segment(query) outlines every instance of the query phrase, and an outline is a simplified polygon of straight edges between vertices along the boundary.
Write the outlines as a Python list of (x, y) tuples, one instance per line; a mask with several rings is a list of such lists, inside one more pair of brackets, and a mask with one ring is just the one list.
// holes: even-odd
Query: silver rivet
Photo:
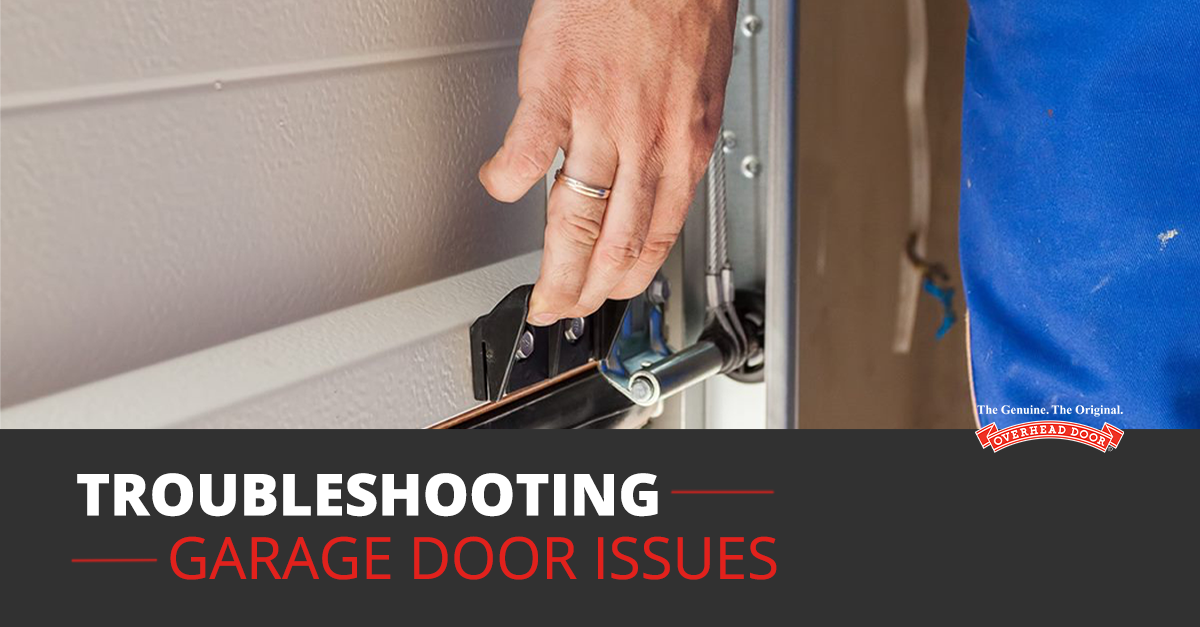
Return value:
[(743, 34), (748, 37), (752, 37), (762, 30), (762, 19), (756, 15), (751, 14), (744, 17), (741, 25)]
[(583, 336), (586, 326), (585, 318), (571, 318), (564, 332), (564, 334), (567, 340), (572, 343), (578, 342)]
[(722, 133), (722, 148), (724, 153), (729, 154), (733, 152), (737, 145), (737, 135), (731, 130), (724, 130)]
[(220, 80), (214, 82), (213, 86), (214, 90), (218, 91), (222, 90), (224, 85), (223, 85), (222, 81), (218, 81)]
[(529, 358), (533, 353), (535, 348), (534, 341), (534, 336), (531, 330), (525, 329), (519, 339), (516, 352), (516, 357), (517, 361)]
[(747, 178), (755, 178), (761, 173), (762, 167), (761, 161), (754, 155), (748, 155), (741, 161), (741, 168), (743, 175)]

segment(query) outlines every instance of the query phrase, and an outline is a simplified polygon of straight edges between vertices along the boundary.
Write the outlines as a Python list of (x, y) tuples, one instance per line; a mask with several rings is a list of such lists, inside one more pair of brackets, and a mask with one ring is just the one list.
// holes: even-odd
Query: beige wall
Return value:
[(927, 101), (932, 150), (933, 202), (928, 257), (946, 263), (954, 276), (960, 321), (942, 341), (933, 340), (941, 312), (932, 298), (922, 294), (911, 355), (894, 355), (891, 349), (897, 307), (899, 258), (907, 236), (909, 187), (908, 137), (903, 91), (907, 44), (905, 2), (888, 0), (804, 0), (801, 5), (800, 113), (801, 283), (801, 427), (967, 427), (974, 424), (967, 382), (961, 284), (958, 276), (957, 243), (960, 108), (967, 11), (965, 0), (928, 0), (930, 55)]

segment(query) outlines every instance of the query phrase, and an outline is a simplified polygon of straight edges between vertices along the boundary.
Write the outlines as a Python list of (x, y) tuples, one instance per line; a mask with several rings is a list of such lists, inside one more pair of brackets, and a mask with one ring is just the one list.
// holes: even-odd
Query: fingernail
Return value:
[(539, 314), (534, 314), (529, 318), (530, 322), (536, 326), (547, 326), (554, 323), (558, 320), (558, 315), (551, 313), (537, 313)]

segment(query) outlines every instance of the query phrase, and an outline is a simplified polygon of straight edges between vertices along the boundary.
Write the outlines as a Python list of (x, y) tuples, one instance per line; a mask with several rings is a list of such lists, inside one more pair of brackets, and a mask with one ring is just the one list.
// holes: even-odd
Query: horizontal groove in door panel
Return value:
[(6, 0), (0, 2), (1, 90), (4, 94), (62, 89), (84, 85), (116, 83), (249, 67), (256, 67), (507, 40), (521, 37), (532, 0)]
[(161, 93), (184, 91), (213, 91), (266, 81), (300, 78), (316, 75), (406, 63), (441, 60), (465, 55), (518, 50), (520, 39), (502, 41), (467, 44), (430, 49), (401, 51), (265, 66), (240, 68), (191, 74), (151, 78), (132, 81), (80, 86), (54, 90), (22, 92), (4, 95), (0, 100), (0, 113), (7, 115), (23, 112), (100, 101), (148, 96)]

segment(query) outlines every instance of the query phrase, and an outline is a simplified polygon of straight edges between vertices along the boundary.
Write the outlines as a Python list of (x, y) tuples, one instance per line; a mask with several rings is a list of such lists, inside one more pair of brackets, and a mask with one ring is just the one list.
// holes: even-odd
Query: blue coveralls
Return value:
[[(1118, 407), (1122, 414), (1050, 416), (1099, 427), (1106, 421), (1120, 428), (1200, 427), (1200, 0), (972, 0), (964, 95), (960, 243), (968, 316), (973, 387), (977, 405), (1021, 407)], [(999, 413), (979, 416), (982, 422), (1004, 426), (1046, 417)]]

